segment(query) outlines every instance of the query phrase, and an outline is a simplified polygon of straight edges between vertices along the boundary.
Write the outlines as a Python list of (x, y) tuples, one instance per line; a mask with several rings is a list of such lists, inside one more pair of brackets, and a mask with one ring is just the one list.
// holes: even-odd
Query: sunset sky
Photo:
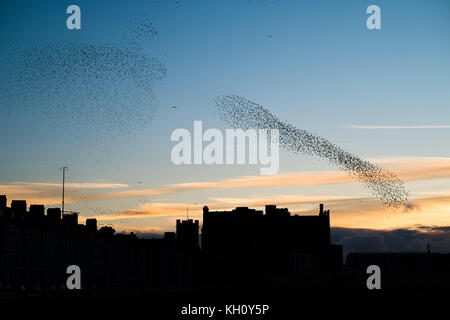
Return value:
[[(0, 5), (0, 90), (18, 95), (11, 79), (15, 63), (24, 63), (14, 50), (50, 44), (64, 47), (68, 43), (119, 44), (121, 31), (131, 21), (147, 18), (158, 32), (154, 38), (138, 40), (144, 54), (155, 59), (165, 67), (166, 77), (151, 84), (157, 109), (151, 122), (134, 126), (133, 117), (142, 116), (131, 113), (113, 121), (87, 121), (78, 116), (80, 106), (91, 108), (95, 117), (98, 100), (87, 94), (67, 91), (67, 101), (73, 99), (71, 112), (61, 114), (38, 97), (32, 101), (32, 112), (22, 106), (20, 99), (0, 99), (0, 194), (7, 194), (8, 200), (25, 199), (28, 203), (59, 207), (61, 200), (61, 166), (68, 166), (65, 209), (79, 212), (82, 219), (96, 216), (100, 224), (113, 224), (118, 230), (157, 234), (173, 230), (177, 219), (186, 217), (201, 218), (201, 208), (206, 204), (212, 209), (229, 209), (239, 206), (263, 208), (266, 203), (286, 207), (294, 214), (316, 214), (320, 202), (330, 209), (332, 227), (379, 229), (414, 228), (421, 226), (450, 226), (450, 1), (302, 1), (286, 0), (260, 1), (76, 1), (2, 1)], [(169, 155), (175, 143), (169, 140), (174, 129), (183, 128), (193, 131), (193, 121), (202, 119), (204, 128), (228, 129), (214, 114), (214, 98), (223, 94), (236, 94), (261, 104), (282, 120), (326, 138), (347, 151), (393, 171), (404, 181), (410, 195), (407, 206), (399, 209), (386, 208), (362, 184), (322, 159), (280, 150), (280, 172), (273, 176), (260, 176), (260, 165), (174, 165)], [(67, 30), (66, 25), (66, 7), (76, 3), (82, 11), (82, 30)], [(366, 9), (371, 3), (381, 7), (381, 30), (368, 30)], [(37, 75), (36, 81), (43, 96), (50, 85)], [(122, 90), (138, 101), (140, 90), (123, 86)]]

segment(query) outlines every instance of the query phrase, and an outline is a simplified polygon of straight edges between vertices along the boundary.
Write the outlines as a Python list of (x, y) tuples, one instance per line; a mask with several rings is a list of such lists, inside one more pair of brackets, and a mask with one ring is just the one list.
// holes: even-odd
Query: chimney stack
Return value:
[(61, 219), (61, 209), (59, 208), (48, 208), (47, 211), (47, 216), (50, 223), (58, 223)]
[(89, 218), (91, 219), (86, 219), (86, 226), (88, 233), (95, 234), (97, 231), (97, 220), (94, 218)]
[(78, 224), (78, 214), (76, 213), (63, 213), (62, 218), (63, 225), (70, 228), (76, 228)]
[(5, 209), (7, 204), (7, 199), (6, 195), (0, 195), (0, 210)]
[(14, 220), (22, 222), (24, 219), (27, 207), (26, 202), (25, 200), (12, 200), (11, 205), (12, 217), (13, 215)]
[(30, 205), (30, 212), (31, 220), (36, 223), (40, 221), (44, 216), (45, 210), (44, 205)]
[(276, 205), (266, 205), (265, 208), (265, 214), (268, 215), (272, 215), (276, 213), (277, 211)]

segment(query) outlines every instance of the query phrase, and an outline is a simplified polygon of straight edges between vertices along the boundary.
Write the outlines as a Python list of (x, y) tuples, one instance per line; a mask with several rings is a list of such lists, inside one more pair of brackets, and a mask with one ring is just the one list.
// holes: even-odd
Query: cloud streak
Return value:
[(356, 229), (350, 228), (331, 228), (331, 239), (333, 243), (342, 244), (345, 258), (349, 252), (426, 252), (428, 244), (432, 251), (437, 252), (446, 253), (450, 252), (450, 226), (439, 227), (433, 226), (418, 225), (413, 228), (401, 228), (389, 230)]
[[(71, 189), (110, 189), (125, 188), (129, 186), (127, 184), (111, 183), (65, 183), (65, 188)], [(38, 188), (61, 188), (63, 184), (57, 183), (52, 183), (30, 182), (12, 182), (7, 184), (0, 184), (0, 188), (8, 188), (12, 189), (17, 188), (15, 189), (27, 188), (31, 189)]]
[[(187, 208), (189, 207), (189, 214), (193, 216), (200, 216), (202, 212), (203, 205), (194, 205), (186, 203), (176, 203), (154, 202), (149, 203), (145, 203), (138, 206), (137, 208), (123, 211), (112, 214), (92, 216), (89, 218), (95, 218), (100, 221), (110, 221), (126, 219), (139, 219), (158, 216), (185, 216), (187, 212)], [(224, 206), (220, 206), (223, 208), (230, 208), (229, 204)]]
[[(8, 199), (25, 199), (30, 203), (37, 203), (47, 205), (61, 203), (61, 194), (62, 184), (58, 183), (34, 182), (9, 182), (7, 183), (0, 183), (0, 194), (4, 194), (8, 196)], [(121, 189), (129, 187), (127, 184), (115, 183), (106, 183), (90, 182), (86, 183), (65, 183), (66, 195), (66, 203), (79, 201), (84, 197), (92, 197), (96, 192), (113, 189)]]
[[(103, 194), (98, 194), (84, 197), (84, 200), (100, 200), (133, 197), (158, 195), (176, 193), (194, 190), (215, 189), (246, 188), (274, 187), (297, 186), (329, 185), (355, 183), (354, 179), (343, 172), (339, 171), (323, 171), (321, 172), (295, 172), (283, 173), (273, 176), (246, 176), (237, 178), (215, 181), (193, 182), (174, 184), (168, 186), (164, 188), (154, 189), (122, 191)], [(371, 161), (387, 166), (398, 175), (401, 179), (409, 181), (414, 180), (437, 179), (450, 178), (450, 158), (384, 158), (382, 159), (373, 159)]]
[[(410, 201), (405, 209), (401, 211), (381, 206), (377, 200), (369, 197), (342, 197), (330, 195), (321, 196), (299, 195), (274, 195), (267, 197), (224, 197), (210, 198), (206, 203), (211, 210), (230, 210), (238, 206), (247, 206), (259, 209), (263, 209), (266, 204), (274, 204), (280, 207), (288, 207), (292, 214), (309, 215), (318, 215), (318, 203), (324, 203), (327, 208), (331, 209), (331, 223), (333, 227), (350, 228), (362, 228), (376, 230), (384, 230), (393, 228), (414, 228), (418, 225), (437, 226), (432, 230), (438, 233), (440, 226), (450, 225), (450, 218), (448, 214), (450, 210), (450, 192), (447, 196), (419, 198)], [(111, 223), (122, 225), (131, 221), (138, 224), (140, 219), (162, 217), (167, 219), (167, 225), (172, 226), (174, 217), (185, 217), (187, 208), (189, 205), (189, 216), (201, 220), (203, 204), (195, 205), (187, 203), (176, 203), (157, 202), (143, 204), (134, 209), (122, 211), (111, 215), (92, 216), (105, 223)], [(422, 231), (432, 231), (427, 229)]]
[[(320, 172), (293, 172), (283, 173), (273, 176), (246, 176), (216, 181), (204, 181), (173, 184), (161, 188), (132, 190), (123, 190), (111, 192), (103, 192), (109, 189), (123, 189), (129, 186), (125, 184), (113, 183), (66, 183), (67, 192), (66, 197), (66, 203), (88, 201), (121, 199), (144, 196), (152, 196), (177, 193), (195, 190), (248, 188), (261, 188), (295, 186), (334, 185), (355, 183), (355, 179), (340, 171), (322, 171)], [(450, 158), (411, 158), (389, 158), (371, 159), (371, 161), (389, 168), (405, 181), (415, 181), (431, 179), (450, 179)], [(15, 198), (20, 199), (26, 198), (28, 201), (45, 204), (55, 204), (60, 202), (60, 194), (61, 185), (57, 183), (43, 183), (21, 182), (19, 183), (6, 183), (0, 184), (0, 194), (7, 194), (9, 199)]]
[(450, 128), (450, 125), (407, 125), (403, 126), (399, 125), (395, 126), (395, 125), (390, 126), (388, 125), (348, 125), (347, 128), (354, 129), (445, 129)]

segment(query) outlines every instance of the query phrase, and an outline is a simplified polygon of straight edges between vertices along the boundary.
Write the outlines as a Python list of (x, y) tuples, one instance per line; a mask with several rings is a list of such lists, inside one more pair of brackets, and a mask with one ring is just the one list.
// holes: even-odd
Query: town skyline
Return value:
[[(114, 225), (118, 230), (160, 234), (173, 228), (173, 221), (189, 216), (198, 219), (205, 204), (213, 210), (229, 210), (240, 204), (260, 209), (268, 203), (290, 208), (293, 213), (310, 214), (320, 201), (332, 208), (332, 227), (380, 230), (450, 227), (450, 171), (449, 126), (450, 22), (448, 1), (436, 1), (432, 3), (376, 1), (381, 9), (381, 30), (369, 30), (366, 26), (367, 2), (355, 1), (341, 4), (326, 0), (311, 4), (302, 1), (220, 2), (197, 1), (163, 2), (134, 1), (134, 7), (108, 1), (77, 1), (82, 13), (81, 30), (67, 30), (67, 6), (55, 1), (38, 2), (15, 1), (0, 4), (0, 57), (9, 63), (0, 66), (0, 142), (4, 151), (0, 154), (0, 193), (11, 199), (26, 199), (30, 202), (56, 208), (61, 203), (61, 167), (69, 166), (66, 184), (66, 210), (81, 212), (80, 221), (94, 217), (101, 223)], [(175, 165), (170, 158), (172, 147), (171, 134), (178, 128), (192, 129), (194, 121), (203, 121), (205, 128), (230, 129), (214, 114), (214, 98), (224, 94), (236, 94), (267, 107), (282, 120), (326, 138), (352, 153), (398, 175), (409, 192), (407, 205), (398, 209), (386, 208), (359, 182), (322, 159), (280, 150), (279, 172), (273, 176), (260, 176), (258, 165)]]

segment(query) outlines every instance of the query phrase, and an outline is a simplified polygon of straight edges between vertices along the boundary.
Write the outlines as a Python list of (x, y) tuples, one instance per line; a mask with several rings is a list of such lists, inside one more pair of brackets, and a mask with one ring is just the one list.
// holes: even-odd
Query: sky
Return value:
[[(188, 217), (201, 219), (201, 208), (206, 205), (213, 209), (230, 209), (236, 206), (262, 207), (270, 203), (289, 208), (294, 214), (316, 214), (319, 202), (330, 208), (332, 227), (384, 229), (450, 226), (450, 32), (450, 3), (446, 1), (313, 1), (276, 0), (189, 1), (2, 1), (0, 5), (0, 83), (3, 97), (0, 101), (0, 194), (56, 208), (61, 202), (61, 166), (68, 166), (66, 197), (66, 209), (80, 212), (80, 220), (95, 216), (101, 224), (113, 224), (117, 230), (157, 234), (174, 229), (176, 219)], [(169, 139), (174, 129), (185, 128), (192, 132), (194, 120), (202, 120), (204, 128), (228, 129), (214, 112), (214, 98), (224, 94), (235, 94), (260, 104), (284, 121), (322, 136), (352, 153), (394, 172), (404, 181), (409, 194), (408, 206), (398, 209), (387, 208), (360, 183), (323, 159), (281, 150), (279, 173), (274, 176), (260, 176), (259, 165), (174, 165), (169, 157), (175, 143)], [(107, 61), (103, 55), (87, 60), (88, 70), (77, 64), (60, 71), (61, 65), (82, 47), (111, 48)], [(71, 3), (81, 7), (81, 30), (68, 30), (66, 9)], [(373, 3), (381, 8), (381, 30), (368, 30), (366, 8)], [(144, 20), (147, 28), (138, 37), (128, 29)], [(148, 69), (133, 65), (135, 57), (149, 58)], [(137, 74), (126, 71), (136, 67)]]

